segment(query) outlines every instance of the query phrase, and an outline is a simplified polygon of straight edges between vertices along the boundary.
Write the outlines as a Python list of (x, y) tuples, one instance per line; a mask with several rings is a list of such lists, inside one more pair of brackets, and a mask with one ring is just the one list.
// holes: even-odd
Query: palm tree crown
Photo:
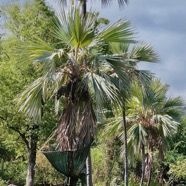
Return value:
[[(157, 57), (153, 51), (149, 46), (144, 44), (134, 47), (129, 55), (126, 49), (129, 48), (129, 44), (135, 43), (129, 22), (122, 19), (100, 30), (97, 28), (95, 29), (96, 14), (92, 12), (87, 15), (86, 20), (82, 17), (79, 7), (71, 7), (68, 12), (62, 8), (60, 12), (56, 14), (56, 19), (54, 27), (54, 34), (59, 42), (52, 45), (37, 38), (34, 42), (27, 43), (22, 52), (26, 56), (35, 62), (42, 70), (42, 76), (36, 80), (22, 93), (18, 96), (18, 102), (21, 111), (24, 111), (31, 118), (37, 122), (41, 122), (42, 112), (42, 108), (45, 102), (55, 95), (56, 99), (56, 111), (60, 100), (64, 100), (64, 108), (57, 131), (57, 136), (58, 148), (62, 150), (72, 150), (88, 144), (94, 136), (96, 119), (92, 103), (94, 98), (99, 108), (106, 102), (113, 104), (121, 104), (121, 82), (125, 82), (126, 86), (132, 76), (137, 76), (140, 78), (146, 78), (148, 74), (137, 70), (137, 63), (142, 60), (146, 61), (147, 56), (151, 56), (150, 61), (155, 61)], [(107, 46), (108, 50), (103, 53), (103, 46)], [(140, 54), (146, 53), (145, 58)]]

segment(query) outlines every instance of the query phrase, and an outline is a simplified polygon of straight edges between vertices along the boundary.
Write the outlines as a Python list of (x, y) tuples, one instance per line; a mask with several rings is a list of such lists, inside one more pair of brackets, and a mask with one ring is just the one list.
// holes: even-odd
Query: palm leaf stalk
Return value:
[(126, 186), (128, 186), (128, 157), (127, 142), (127, 130), (126, 115), (126, 108), (124, 104), (122, 113), (123, 117), (123, 127), (124, 133), (123, 131), (124, 135), (123, 133), (124, 138), (123, 136), (124, 140), (124, 155), (125, 167), (124, 182)]

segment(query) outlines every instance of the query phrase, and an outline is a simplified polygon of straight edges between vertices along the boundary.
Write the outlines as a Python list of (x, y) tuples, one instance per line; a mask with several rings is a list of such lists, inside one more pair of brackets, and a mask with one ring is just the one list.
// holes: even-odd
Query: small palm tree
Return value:
[[(132, 148), (134, 147), (136, 148), (132, 150), (138, 154), (141, 149), (142, 155), (142, 170), (141, 185), (143, 185), (143, 181), (145, 172), (145, 166), (149, 177), (148, 186), (150, 183), (152, 173), (153, 163), (153, 150), (158, 149), (161, 161), (163, 160), (163, 154), (166, 148), (167, 144), (170, 140), (170, 138), (177, 130), (178, 124), (178, 119), (180, 115), (180, 111), (179, 107), (183, 104), (182, 100), (179, 97), (167, 99), (166, 94), (168, 90), (168, 86), (162, 84), (158, 79), (152, 82), (148, 97), (144, 97), (140, 91), (139, 93), (139, 88), (136, 84), (133, 86), (134, 94), (131, 99), (127, 104), (128, 112), (128, 116), (132, 127), (128, 131), (128, 142)], [(149, 152), (147, 155), (145, 161), (145, 147)], [(146, 160), (146, 166), (144, 165)]]
[(143, 61), (144, 62), (154, 62), (158, 59), (156, 54), (154, 52), (150, 46), (142, 44), (138, 45), (131, 46), (127, 44), (121, 43), (123, 44), (116, 44), (112, 45), (111, 50), (114, 53), (121, 54), (126, 57), (125, 58), (128, 65), (129, 66), (126, 66), (124, 70), (128, 72), (127, 76), (128, 80), (124, 82), (122, 81), (119, 82), (119, 88), (123, 95), (122, 110), (122, 117), (118, 116), (120, 117), (109, 124), (112, 124), (108, 127), (109, 129), (108, 130), (113, 134), (117, 134), (117, 133), (114, 129), (118, 129), (118, 124), (123, 123), (123, 129), (121, 133), (123, 134), (124, 131), (124, 135), (120, 135), (119, 137), (123, 136), (124, 138), (124, 149), (125, 169), (125, 174), (124, 178), (125, 182), (125, 185), (128, 185), (128, 165), (127, 144), (127, 130), (126, 111), (127, 107), (126, 106), (126, 101), (130, 96), (131, 92), (130, 89), (131, 89), (130, 85), (131, 85), (133, 81), (137, 81), (140, 85), (145, 95), (148, 88), (151, 77), (151, 75), (148, 71), (138, 70), (137, 67), (138, 63)]
[[(163, 161), (163, 155), (166, 149), (167, 145), (170, 141), (172, 136), (176, 131), (179, 124), (180, 110), (180, 106), (182, 106), (183, 102), (179, 97), (166, 99), (166, 94), (168, 90), (168, 86), (161, 84), (160, 80), (156, 80), (151, 82), (150, 86), (148, 88), (148, 93), (146, 97), (138, 83), (137, 82), (131, 83), (131, 96), (127, 99), (126, 104), (126, 120), (128, 124), (127, 129), (128, 127), (128, 147), (131, 158), (135, 155), (142, 153), (142, 174), (141, 181), (140, 185), (143, 185), (144, 179), (145, 170), (151, 179), (151, 175), (153, 164), (153, 152), (156, 148), (159, 151), (160, 163)], [(123, 122), (122, 114), (122, 110), (118, 110), (113, 120), (108, 124), (107, 129), (107, 134), (113, 136), (113, 135), (122, 138), (123, 134), (122, 124)], [(148, 150), (149, 153), (145, 156), (145, 150)], [(144, 165), (146, 160), (146, 166)], [(148, 183), (150, 184), (150, 178)]]

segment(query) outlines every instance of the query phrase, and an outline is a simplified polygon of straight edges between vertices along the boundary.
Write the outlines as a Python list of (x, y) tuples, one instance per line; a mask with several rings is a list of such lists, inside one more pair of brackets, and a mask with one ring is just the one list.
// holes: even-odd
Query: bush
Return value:
[(185, 159), (181, 161), (178, 161), (174, 164), (170, 164), (170, 169), (168, 173), (169, 175), (170, 173), (170, 175), (173, 180), (178, 182), (179, 181), (186, 181), (186, 170), (185, 172), (186, 168), (186, 159)]
[(65, 181), (65, 176), (64, 176), (60, 173), (55, 170), (48, 161), (43, 154), (39, 153), (37, 155), (36, 165), (35, 182), (36, 185), (43, 184), (51, 184), (55, 185), (63, 183), (64, 179)]
[(9, 183), (14, 183), (18, 185), (24, 185), (26, 177), (26, 173), (27, 167), (24, 161), (20, 160), (15, 160), (13, 161), (9, 161), (4, 163), (4, 172), (2, 174), (2, 179)]
[(0, 186), (7, 186), (7, 183), (5, 181), (0, 178)]

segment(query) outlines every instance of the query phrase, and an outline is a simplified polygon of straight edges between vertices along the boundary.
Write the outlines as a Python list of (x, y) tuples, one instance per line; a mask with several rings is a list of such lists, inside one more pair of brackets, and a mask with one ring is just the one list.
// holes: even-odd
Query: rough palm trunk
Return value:
[(161, 145), (159, 147), (159, 163), (160, 167), (159, 174), (159, 178), (158, 178), (160, 186), (161, 185), (163, 185), (163, 176), (164, 166), (163, 162), (164, 158), (163, 146), (161, 142)]
[(91, 158), (91, 154), (89, 151), (89, 153), (86, 160), (86, 167), (87, 181), (87, 186), (93, 186), (92, 179), (92, 163)]
[(147, 186), (150, 186), (152, 177), (153, 165), (153, 151), (151, 146), (150, 156), (150, 160), (149, 164), (150, 162), (149, 168), (148, 181)]
[(150, 186), (152, 175), (152, 169), (150, 169), (149, 174), (147, 186)]
[(145, 148), (143, 143), (141, 144), (142, 156), (142, 173), (141, 177), (140, 186), (143, 186), (144, 177), (145, 173)]
[(26, 186), (34, 186), (34, 180), (35, 170), (36, 156), (37, 144), (38, 138), (36, 134), (34, 134), (34, 130), (33, 132), (32, 130), (33, 134), (31, 134), (30, 139), (30, 145), (28, 151), (28, 166), (27, 173), (26, 182)]
[(127, 143), (127, 129), (126, 114), (126, 109), (124, 104), (123, 111), (123, 121), (124, 135), (124, 154), (125, 168), (124, 180), (125, 186), (128, 186), (128, 158)]

